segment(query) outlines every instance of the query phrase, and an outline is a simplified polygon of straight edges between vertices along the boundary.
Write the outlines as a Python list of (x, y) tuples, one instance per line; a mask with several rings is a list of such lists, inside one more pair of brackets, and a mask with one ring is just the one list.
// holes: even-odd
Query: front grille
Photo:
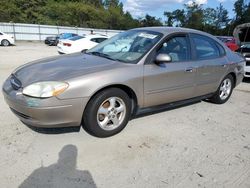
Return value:
[(22, 86), (22, 84), (20, 80), (13, 74), (12, 73), (10, 80), (12, 88), (16, 90), (20, 89)]
[(19, 116), (26, 119), (31, 119), (31, 117), (17, 111), (12, 108), (10, 108), (12, 112), (18, 116)]

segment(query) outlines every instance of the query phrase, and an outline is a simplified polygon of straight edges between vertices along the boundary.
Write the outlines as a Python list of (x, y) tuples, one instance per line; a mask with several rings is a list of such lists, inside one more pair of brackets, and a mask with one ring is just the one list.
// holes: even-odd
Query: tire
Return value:
[(116, 88), (109, 88), (111, 89), (104, 90), (96, 94), (89, 102), (87, 106), (83, 115), (83, 125), (86, 130), (91, 134), (98, 137), (107, 137), (112, 136), (120, 132), (127, 124), (130, 118), (131, 112), (131, 100), (127, 94), (123, 90)]
[(4, 39), (1, 41), (1, 45), (4, 46), (9, 46), (10, 44), (10, 42), (8, 40)]
[(220, 85), (213, 97), (212, 96), (211, 101), (217, 104), (222, 104), (226, 102), (227, 102), (227, 101), (230, 97), (232, 93), (234, 86), (235, 82), (234, 84), (234, 80), (232, 76), (232, 74), (231, 76), (230, 74), (225, 77), (224, 78), (220, 84)]

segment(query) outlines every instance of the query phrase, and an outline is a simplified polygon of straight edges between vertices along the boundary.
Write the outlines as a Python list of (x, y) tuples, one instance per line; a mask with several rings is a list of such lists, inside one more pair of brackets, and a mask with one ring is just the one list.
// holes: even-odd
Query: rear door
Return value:
[(197, 71), (195, 80), (196, 84), (195, 91), (195, 96), (199, 96), (208, 94), (216, 91), (219, 83), (222, 78), (225, 74), (227, 70), (227, 60), (225, 56), (225, 52), (223, 47), (218, 43), (214, 40), (209, 37), (197, 34), (190, 34), (191, 42), (194, 54), (194, 68), (195, 66)]
[[(156, 48), (152, 56), (144, 66), (144, 106), (147, 107), (181, 100), (191, 98), (194, 92), (194, 87), (195, 69), (193, 69), (193, 65), (191, 59), (190, 41), (188, 35), (184, 34), (179, 34), (166, 39), (157, 50)], [(171, 55), (172, 61), (168, 63), (157, 64), (156, 65), (154, 61), (157, 54), (165, 54)]]

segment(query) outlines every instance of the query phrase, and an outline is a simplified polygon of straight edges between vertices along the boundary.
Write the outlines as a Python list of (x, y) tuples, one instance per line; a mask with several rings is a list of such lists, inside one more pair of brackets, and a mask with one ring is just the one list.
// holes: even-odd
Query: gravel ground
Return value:
[[(19, 121), (11, 112), (5, 103), (1, 92), (0, 100), (0, 187), (8, 188), (17, 187), (70, 187), (111, 188), (123, 187), (121, 188), (141, 187), (145, 188), (160, 187), (241, 187), (250, 188), (250, 80), (246, 80), (234, 90), (230, 100), (225, 105), (217, 105), (206, 102), (201, 102), (155, 114), (142, 117), (130, 121), (127, 127), (118, 135), (104, 139), (96, 138), (88, 134), (83, 130), (62, 129), (43, 132), (30, 129)], [(27, 42), (18, 42), (17, 46), (7, 47), (0, 47), (0, 86), (10, 73), (18, 66), (36, 59), (49, 56), (57, 55), (56, 47), (49, 47), (41, 43)]]

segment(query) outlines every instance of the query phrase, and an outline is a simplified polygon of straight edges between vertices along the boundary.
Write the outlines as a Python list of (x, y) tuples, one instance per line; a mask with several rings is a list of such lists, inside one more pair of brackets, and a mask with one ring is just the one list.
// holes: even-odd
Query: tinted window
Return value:
[(107, 39), (105, 38), (92, 38), (91, 41), (98, 43), (100, 43), (104, 41), (105, 40)]
[(159, 49), (158, 54), (161, 53), (167, 54), (171, 56), (172, 60), (172, 62), (187, 61), (190, 59), (190, 53), (188, 39), (186, 36), (177, 36), (172, 38), (167, 40), (167, 41), (163, 43), (161, 48)]
[(0, 31), (0, 35), (4, 35), (1, 33)]
[(217, 58), (221, 56), (220, 51), (217, 45), (217, 43), (208, 37), (194, 34), (192, 34), (192, 39), (194, 43), (195, 51), (197, 59), (206, 59)]
[(97, 42), (100, 43), (106, 40), (108, 38), (99, 38), (98, 37)]
[(89, 39), (93, 42), (96, 42), (97, 44), (97, 39), (95, 38), (91, 38), (93, 39)]

